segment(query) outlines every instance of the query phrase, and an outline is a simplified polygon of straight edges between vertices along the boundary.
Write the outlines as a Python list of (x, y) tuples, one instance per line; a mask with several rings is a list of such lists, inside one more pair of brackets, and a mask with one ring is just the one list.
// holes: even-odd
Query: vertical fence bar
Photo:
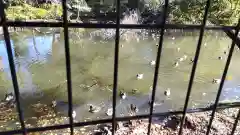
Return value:
[(120, 0), (117, 0), (117, 6), (116, 4), (117, 8), (116, 7), (117, 11), (116, 22), (116, 26), (115, 43), (115, 48), (114, 65), (114, 72), (113, 89), (113, 107), (112, 124), (112, 135), (116, 134), (115, 133), (116, 125), (116, 98), (117, 94), (118, 80), (118, 68), (119, 52), (119, 42), (120, 34), (119, 36), (120, 22)]
[(234, 48), (236, 40), (237, 39), (240, 27), (240, 17), (235, 31), (234, 40), (232, 40), (231, 48), (230, 49), (226, 64), (224, 70), (221, 80), (218, 91), (217, 96), (215, 100), (215, 101), (212, 113), (210, 118), (209, 125), (208, 124), (206, 135), (209, 135), (210, 133), (211, 128), (214, 117), (217, 107), (219, 101), (223, 86), (224, 86), (224, 84), (228, 70), (231, 60), (233, 52), (234, 52)]
[(233, 128), (231, 132), (231, 135), (234, 135), (235, 131), (237, 127), (240, 116), (240, 110), (239, 108), (237, 116), (234, 123)]
[(207, 0), (205, 9), (204, 13), (204, 17), (201, 25), (200, 33), (198, 43), (196, 48), (194, 60), (191, 73), (189, 82), (187, 92), (184, 106), (183, 111), (183, 115), (181, 119), (179, 132), (177, 133), (180, 135), (182, 134), (183, 127), (185, 120), (186, 113), (190, 97), (193, 83), (194, 81), (195, 73), (197, 66), (200, 53), (202, 41), (204, 34), (205, 27), (207, 19), (209, 9), (210, 5), (210, 0)]
[(24, 135), (28, 134), (24, 123), (24, 118), (22, 109), (20, 101), (20, 94), (19, 90), (17, 77), (15, 69), (14, 60), (11, 45), (10, 38), (8, 30), (8, 26), (6, 24), (6, 16), (4, 12), (4, 5), (2, 0), (0, 0), (0, 9), (1, 21), (3, 30), (4, 38), (6, 45), (7, 52), (8, 58), (10, 69), (11, 74), (12, 82), (14, 88), (14, 92), (16, 100), (17, 112), (18, 110), (19, 118), (20, 122), (22, 131)]
[(67, 13), (66, 0), (64, 0), (62, 1), (63, 15), (63, 19), (64, 35), (65, 52), (66, 63), (66, 67), (67, 81), (68, 97), (68, 106), (69, 106), (68, 110), (68, 114), (69, 118), (71, 135), (73, 135), (74, 131), (73, 130), (73, 120), (72, 111), (73, 113), (72, 108), (72, 89), (71, 72), (71, 67), (70, 56), (69, 43), (68, 26)]
[(162, 15), (163, 19), (161, 23), (161, 27), (162, 25), (160, 35), (159, 44), (156, 60), (156, 64), (155, 68), (153, 84), (152, 95), (150, 103), (151, 103), (150, 106), (149, 120), (148, 127), (148, 133), (146, 134), (150, 135), (151, 129), (152, 118), (153, 112), (153, 107), (155, 99), (156, 89), (158, 81), (158, 74), (160, 65), (160, 61), (162, 50), (163, 40), (164, 36), (165, 26), (167, 15), (169, 0), (165, 0), (164, 6), (163, 17)]

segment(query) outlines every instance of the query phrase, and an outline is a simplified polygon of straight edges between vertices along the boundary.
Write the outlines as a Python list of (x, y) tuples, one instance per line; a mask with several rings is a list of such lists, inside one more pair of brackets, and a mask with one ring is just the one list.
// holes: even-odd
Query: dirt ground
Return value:
[[(215, 113), (215, 118), (212, 125), (211, 130), (211, 135), (227, 135), (231, 133), (232, 129), (238, 109), (234, 108), (236, 109), (227, 109), (219, 111)], [(197, 113), (187, 114), (182, 135), (205, 135), (206, 133), (208, 123), (211, 113), (212, 112), (199, 112), (201, 113)], [(151, 135), (177, 135), (179, 130), (180, 116), (171, 116), (164, 119), (159, 120), (158, 118), (154, 118), (153, 121), (151, 128)], [(147, 134), (148, 122), (147, 120), (136, 120), (126, 124), (122, 123), (119, 129), (116, 131), (116, 135), (145, 135)], [(92, 133), (98, 135), (111, 134), (110, 130), (108, 130), (105, 126), (105, 129), (101, 128), (100, 132), (96, 133)], [(235, 132), (235, 135), (240, 135), (240, 129), (238, 126)]]

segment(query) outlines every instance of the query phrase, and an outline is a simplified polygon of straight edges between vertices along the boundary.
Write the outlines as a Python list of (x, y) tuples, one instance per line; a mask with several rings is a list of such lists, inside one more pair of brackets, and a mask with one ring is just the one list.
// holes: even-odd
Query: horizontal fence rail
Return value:
[[(179, 131), (178, 134), (181, 135), (183, 131), (183, 127), (186, 115), (186, 113), (190, 113), (212, 111), (206, 134), (210, 134), (211, 126), (217, 109), (236, 108), (240, 107), (240, 102), (226, 103), (219, 104), (220, 95), (223, 87), (231, 60), (235, 44), (240, 48), (240, 39), (238, 35), (240, 27), (240, 18), (237, 26), (208, 26), (206, 25), (208, 13), (211, 6), (211, 0), (207, 0), (206, 3), (202, 24), (198, 25), (191, 25), (169, 24), (166, 23), (167, 17), (167, 11), (169, 4), (169, 0), (165, 0), (164, 5), (163, 16), (161, 24), (120, 24), (120, 0), (117, 0), (116, 5), (117, 5), (116, 12), (116, 24), (84, 23), (76, 23), (70, 22), (67, 18), (67, 7), (66, 0), (62, 0), (63, 16), (63, 20), (58, 22), (34, 21), (15, 21), (7, 20), (4, 10), (4, 5), (2, 0), (0, 0), (0, 17), (1, 15), (0, 25), (2, 28), (8, 56), (14, 91), (21, 129), (8, 131), (1, 131), (0, 134), (6, 135), (9, 134), (22, 134), (26, 135), (26, 133), (69, 128), (71, 135), (74, 135), (74, 127), (78, 127), (106, 123), (112, 123), (112, 134), (115, 135), (116, 123), (119, 121), (124, 121), (140, 119), (149, 119), (147, 135), (151, 135), (151, 125), (153, 117), (166, 116), (182, 114)], [(69, 109), (68, 107), (69, 124), (43, 127), (27, 128), (25, 126), (22, 107), (19, 97), (20, 96), (16, 72), (14, 62), (9, 33), (8, 28), (11, 27), (60, 27), (64, 28), (64, 41), (65, 47), (66, 69), (67, 83), (68, 101)], [(113, 114), (111, 119), (106, 119), (84, 122), (73, 122), (73, 118), (72, 114), (73, 110), (72, 103), (72, 88), (71, 67), (68, 28), (97, 28), (116, 29), (114, 59), (113, 93)], [(149, 114), (124, 117), (120, 118), (116, 117), (116, 103), (118, 83), (119, 48), (120, 29), (158, 29), (160, 32), (159, 45), (157, 53), (155, 70), (154, 75)], [(200, 30), (200, 32), (192, 68), (188, 86), (183, 110), (179, 111), (172, 111), (160, 113), (154, 113), (153, 109), (158, 79), (158, 75), (162, 50), (162, 46), (164, 38), (164, 32), (168, 29), (195, 30)], [(195, 72), (197, 67), (200, 52), (205, 29), (206, 30), (216, 30), (225, 32), (230, 38), (232, 42), (230, 50), (222, 76), (215, 102), (212, 106), (203, 108), (188, 109), (188, 103), (190, 98), (192, 86), (194, 81)], [(240, 109), (233, 126), (231, 134), (233, 135), (236, 129), (240, 115)]]

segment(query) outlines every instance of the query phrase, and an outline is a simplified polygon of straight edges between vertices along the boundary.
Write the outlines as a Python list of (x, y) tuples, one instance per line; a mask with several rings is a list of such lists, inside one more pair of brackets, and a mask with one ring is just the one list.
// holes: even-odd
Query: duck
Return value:
[(72, 112), (72, 117), (75, 118), (76, 118), (76, 111), (74, 109)]
[(136, 105), (132, 104), (130, 106), (131, 111), (136, 113), (137, 111), (138, 113), (138, 109)]
[(5, 96), (4, 101), (9, 102), (14, 100), (14, 96), (12, 92), (11, 93), (5, 94)]
[(207, 45), (207, 43), (204, 43), (205, 48)]
[(221, 60), (224, 58), (221, 56), (219, 56), (218, 59)]
[(194, 59), (192, 57), (190, 60), (190, 64), (194, 63)]
[[(52, 108), (55, 108), (56, 110), (57, 111), (64, 114), (68, 114), (68, 102), (63, 101), (59, 101), (53, 100), (52, 103)], [(72, 110), (72, 117), (75, 118), (76, 118), (77, 113), (76, 112), (75, 110)]]
[(151, 66), (154, 66), (156, 63), (153, 59), (150, 63)]
[(7, 107), (11, 108), (15, 108), (16, 107), (14, 94), (12, 92), (10, 93), (5, 94), (4, 100), (2, 101)]
[(92, 105), (90, 105), (89, 108), (89, 112), (94, 113), (96, 113), (100, 111), (100, 108), (99, 107), (95, 107)]
[(183, 55), (184, 60), (188, 59), (187, 58), (187, 55)]
[(109, 108), (106, 113), (107, 116), (112, 116), (113, 112), (113, 108)]
[(212, 83), (219, 84), (221, 81), (221, 79), (213, 79)]
[(120, 96), (122, 99), (126, 99), (126, 95), (127, 96), (125, 92), (120, 91)]
[(178, 67), (179, 65), (178, 61), (177, 63), (176, 61), (174, 64), (175, 67)]
[(180, 62), (181, 62), (185, 59), (182, 57), (178, 59)]
[(171, 92), (170, 94), (170, 88), (168, 88), (168, 89), (164, 91), (164, 95), (166, 96), (170, 96)]
[(178, 53), (180, 50), (180, 48), (177, 48)]
[(137, 74), (137, 79), (139, 80), (143, 79), (143, 74)]

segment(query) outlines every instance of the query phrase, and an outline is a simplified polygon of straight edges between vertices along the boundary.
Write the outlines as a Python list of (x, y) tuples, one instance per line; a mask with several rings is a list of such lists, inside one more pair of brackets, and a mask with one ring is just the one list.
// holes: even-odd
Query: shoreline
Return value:
[[(231, 109), (226, 109), (219, 111), (218, 110), (215, 114), (214, 120), (212, 124), (211, 131), (210, 135), (223, 135), (230, 134), (232, 130), (232, 129), (238, 110), (237, 108), (229, 108)], [(206, 133), (208, 122), (211, 114), (211, 110), (207, 112), (200, 112), (189, 114), (186, 115), (186, 118), (185, 123), (183, 126), (183, 130), (182, 135), (205, 135)], [(165, 117), (165, 119), (161, 120), (158, 119), (160, 118), (153, 118), (153, 120), (151, 128), (151, 134), (154, 135), (177, 135), (179, 130), (180, 120), (181, 117), (178, 115), (172, 115), (174, 116)], [(116, 131), (115, 135), (146, 135), (147, 133), (148, 123), (148, 119), (144, 119), (146, 120), (137, 120), (129, 121), (127, 125), (126, 123), (117, 124), (120, 128)], [(111, 128), (107, 129), (106, 126), (103, 128), (99, 126), (99, 128), (97, 132), (93, 133), (94, 134), (90, 133), (87, 135), (95, 135), (102, 134), (108, 132), (108, 134), (111, 134)], [(237, 127), (236, 131), (235, 129), (235, 134), (240, 134), (240, 127)]]
[[(35, 112), (35, 115), (30, 118), (25, 118), (25, 123), (27, 128), (48, 126), (62, 124), (66, 124), (69, 122), (68, 117), (59, 115), (59, 112), (56, 112), (50, 105), (44, 104), (40, 103), (33, 104), (28, 108), (31, 109)], [(223, 135), (230, 134), (238, 112), (238, 108), (231, 108), (227, 109), (222, 109), (217, 110), (211, 129), (211, 134), (217, 135)], [(208, 122), (211, 114), (211, 111), (205, 112), (187, 113), (185, 123), (183, 126), (183, 135), (202, 135), (206, 133)], [(173, 116), (159, 117), (153, 117), (151, 129), (152, 135), (177, 135), (178, 133), (181, 117), (181, 115), (171, 115)], [(141, 120), (133, 120), (118, 122), (117, 125), (116, 135), (143, 135), (147, 134), (148, 123), (148, 119), (143, 119)], [(18, 129), (20, 125), (18, 121), (18, 114), (13, 111), (17, 108), (7, 105), (6, 102), (1, 102), (0, 107), (1, 112), (0, 118), (0, 122), (2, 126), (0, 128), (1, 131)], [(75, 135), (96, 135), (111, 134), (111, 123), (106, 124), (101, 124), (82, 127), (75, 127), (74, 129)], [(63, 133), (60, 135), (64, 135), (70, 133), (70, 129), (62, 129), (60, 130), (45, 131), (43, 132), (29, 133), (29, 135), (36, 135), (40, 134), (47, 135), (49, 134), (54, 135), (59, 135), (59, 133)], [(236, 129), (235, 134), (240, 134), (240, 127)]]

